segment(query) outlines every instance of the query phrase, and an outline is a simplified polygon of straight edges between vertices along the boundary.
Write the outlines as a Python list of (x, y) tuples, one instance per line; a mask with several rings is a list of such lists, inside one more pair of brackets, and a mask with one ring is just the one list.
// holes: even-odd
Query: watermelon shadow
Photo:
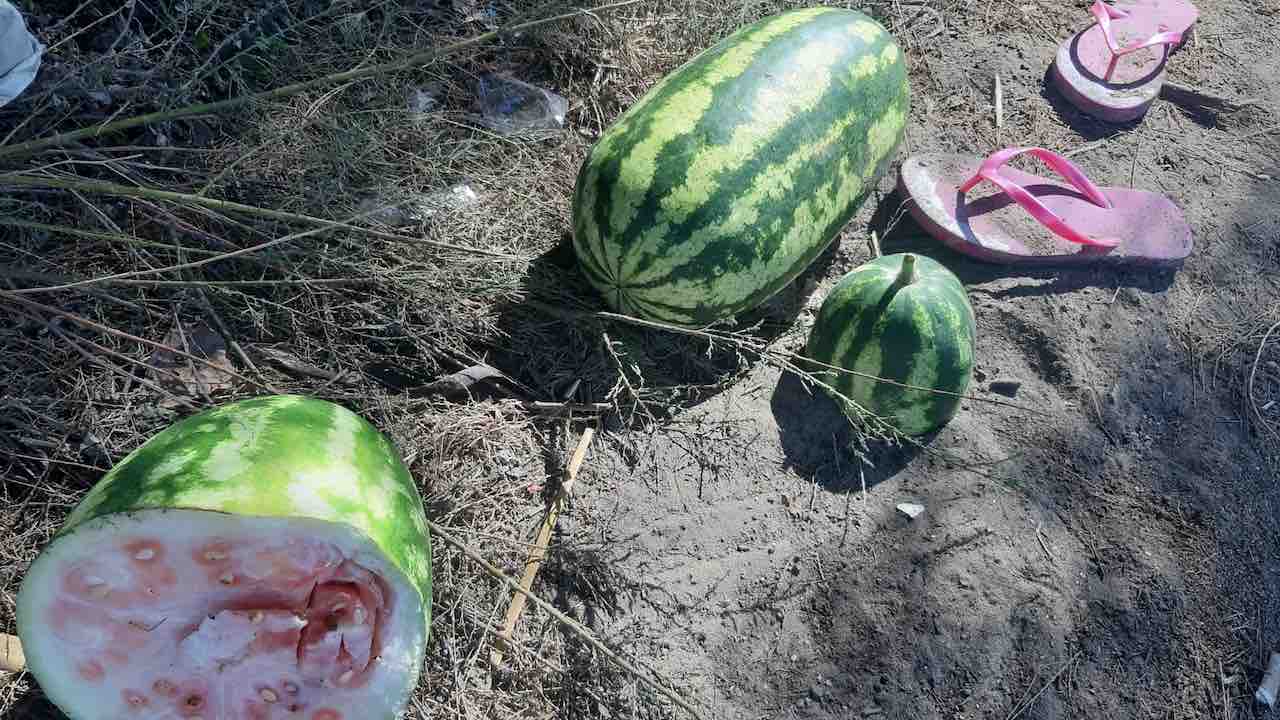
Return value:
[(992, 298), (1009, 298), (1051, 295), (1082, 290), (1091, 287), (1110, 289), (1130, 287), (1152, 293), (1163, 292), (1171, 287), (1178, 271), (1176, 267), (1124, 267), (1103, 265), (1059, 266), (1048, 265), (1042, 266), (1006, 265), (981, 261), (951, 249), (930, 235), (914, 218), (907, 209), (904, 196), (896, 189), (882, 198), (868, 226), (879, 233), (882, 254), (910, 252), (930, 257), (950, 269), (966, 287), (1015, 278), (1038, 280), (1042, 282), (997, 288), (988, 291)]
[[(754, 354), (732, 344), (590, 315), (610, 309), (579, 271), (570, 238), (566, 235), (561, 242), (529, 263), (517, 294), (520, 299), (498, 307), (497, 336), (503, 340), (483, 348), (487, 362), (519, 381), (534, 396), (522, 399), (561, 402), (596, 403), (619, 399), (625, 403), (633, 389), (644, 397), (650, 414), (657, 417), (701, 403), (728, 388), (737, 379), (761, 361)], [(841, 244), (838, 237), (800, 276), (756, 310), (739, 317), (735, 328), (722, 328), (749, 340), (767, 344), (790, 329), (816, 286), (810, 279), (825, 275), (833, 263)]]
[(917, 438), (918, 444), (892, 445), (882, 441), (861, 442), (854, 427), (833, 399), (816, 386), (808, 385), (795, 373), (785, 372), (776, 384), (771, 400), (771, 410), (779, 431), (779, 441), (784, 454), (787, 467), (829, 491), (842, 493), (862, 491), (863, 482), (868, 490), (900, 473), (918, 454), (939, 431)]

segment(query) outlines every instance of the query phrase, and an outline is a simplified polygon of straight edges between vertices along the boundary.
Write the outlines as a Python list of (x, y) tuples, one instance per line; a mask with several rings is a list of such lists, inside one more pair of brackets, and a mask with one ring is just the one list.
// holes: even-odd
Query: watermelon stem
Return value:
[(900, 270), (892, 286), (892, 290), (896, 292), (897, 290), (910, 284), (916, 279), (915, 272), (915, 257), (911, 254), (904, 254)]

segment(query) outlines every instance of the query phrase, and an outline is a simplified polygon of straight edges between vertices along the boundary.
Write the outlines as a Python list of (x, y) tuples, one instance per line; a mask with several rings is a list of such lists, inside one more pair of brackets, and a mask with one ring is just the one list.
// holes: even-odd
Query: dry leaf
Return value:
[(476, 384), (504, 377), (503, 372), (484, 364), (469, 367), (462, 370), (440, 378), (424, 386), (421, 391), (425, 394), (436, 394), (448, 397), (467, 393)]
[(206, 360), (210, 365), (165, 349), (158, 349), (152, 354), (149, 363), (154, 370), (160, 385), (174, 392), (192, 396), (208, 395), (231, 386), (234, 369), (227, 355), (225, 342), (221, 336), (203, 323), (186, 325), (176, 320), (174, 325), (161, 343), (166, 346)]

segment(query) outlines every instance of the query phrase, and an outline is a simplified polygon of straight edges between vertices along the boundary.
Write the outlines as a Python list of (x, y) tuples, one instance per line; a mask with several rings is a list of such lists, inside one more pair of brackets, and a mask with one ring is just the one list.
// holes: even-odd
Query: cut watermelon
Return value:
[(295, 396), (272, 396), (233, 403), (189, 417), (154, 436), (107, 473), (74, 510), (61, 531), (29, 568), (18, 595), (18, 629), (31, 671), (49, 698), (73, 719), (174, 718), (213, 720), (332, 720), (398, 717), (418, 680), (430, 622), (431, 554), (422, 502), (409, 473), (388, 440), (361, 417), (332, 403)]

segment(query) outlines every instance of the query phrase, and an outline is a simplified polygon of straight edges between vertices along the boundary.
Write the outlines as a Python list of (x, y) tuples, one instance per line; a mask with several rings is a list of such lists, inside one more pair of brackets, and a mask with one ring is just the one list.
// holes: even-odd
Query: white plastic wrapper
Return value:
[(37, 73), (44, 48), (27, 29), (25, 21), (17, 9), (7, 0), (0, 0), (0, 106), (7, 104), (24, 91), (30, 84)]
[(508, 77), (491, 73), (480, 76), (477, 93), (485, 125), (505, 135), (532, 130), (553, 130), (563, 127), (568, 107), (567, 99), (551, 91)]

